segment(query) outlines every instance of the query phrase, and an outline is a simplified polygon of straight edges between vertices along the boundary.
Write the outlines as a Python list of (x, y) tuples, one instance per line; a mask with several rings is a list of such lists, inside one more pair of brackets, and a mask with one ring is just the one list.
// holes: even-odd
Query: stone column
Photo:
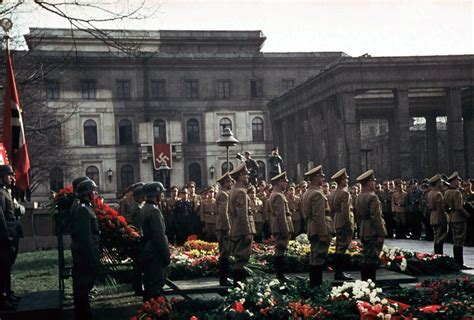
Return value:
[(343, 133), (345, 145), (345, 165), (349, 175), (353, 180), (362, 173), (361, 156), (361, 151), (360, 124), (356, 116), (356, 111), (354, 97), (355, 96), (354, 92), (344, 92), (339, 95), (339, 102), (341, 103), (342, 119), (344, 124), (343, 129)]
[(289, 121), (288, 117), (286, 117), (281, 120), (282, 125), (280, 131), (281, 129), (282, 134), (281, 136), (282, 140), (278, 142), (274, 145), (279, 147), (279, 150), (280, 154), (284, 161), (282, 170), (285, 171), (288, 164), (289, 150), (289, 139), (291, 130), (289, 125)]
[(438, 140), (437, 133), (436, 114), (430, 114), (425, 116), (426, 122), (426, 135), (427, 155), (426, 160), (427, 158), (427, 167), (428, 169), (427, 176), (430, 177), (434, 175), (438, 172)]
[(402, 89), (398, 88), (393, 90), (394, 98), (394, 118), (393, 125), (390, 126), (390, 134), (393, 148), (392, 149), (392, 174), (393, 178), (400, 178), (407, 179), (412, 178), (411, 155), (410, 136), (409, 127), (410, 121), (408, 95), (408, 89)]
[(449, 88), (446, 90), (447, 96), (446, 95), (447, 102), (446, 106), (447, 110), (448, 148), (448, 154), (449, 174), (456, 170), (462, 177), (465, 172), (464, 149), (464, 137), (462, 117), (462, 110), (460, 88)]
[(327, 133), (327, 145), (326, 147), (328, 156), (326, 160), (326, 171), (329, 176), (336, 172), (341, 164), (339, 163), (338, 144), (339, 126), (339, 122), (336, 113), (336, 109), (338, 106), (336, 96), (332, 96), (328, 98), (327, 97), (325, 105)]
[(292, 114), (286, 117), (287, 121), (287, 129), (285, 139), (285, 148), (286, 152), (285, 156), (286, 162), (284, 168), (287, 171), (288, 179), (293, 180), (295, 179), (296, 175), (297, 144), (301, 143), (297, 138), (298, 125), (295, 120), (295, 116), (296, 115)]
[(308, 160), (313, 162), (317, 165), (321, 164), (321, 161), (324, 155), (323, 151), (322, 134), (322, 126), (320, 104), (316, 103), (316, 104), (312, 105), (308, 111), (308, 115), (310, 120), (309, 125), (310, 130), (309, 133), (311, 137), (310, 153), (310, 157)]
[(464, 122), (464, 127), (465, 133), (464, 135), (465, 139), (464, 143), (465, 147), (466, 170), (465, 175), (467, 177), (474, 177), (474, 105), (470, 105), (466, 111), (463, 118)]

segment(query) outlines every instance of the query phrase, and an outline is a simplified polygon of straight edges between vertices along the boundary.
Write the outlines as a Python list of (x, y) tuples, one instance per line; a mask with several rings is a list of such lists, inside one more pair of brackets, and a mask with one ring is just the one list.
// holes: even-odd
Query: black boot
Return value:
[(223, 257), (219, 259), (219, 282), (220, 286), (232, 286), (232, 283), (228, 280), (229, 266), (229, 259), (227, 258), (223, 258)]
[(376, 280), (376, 273), (377, 265), (375, 264), (369, 264), (368, 267), (369, 265), (368, 271), (369, 275), (369, 279), (371, 279), (374, 283)]
[(310, 266), (310, 271), (309, 275), (310, 281), (310, 286), (313, 287), (319, 287), (322, 283), (322, 266)]
[(368, 264), (364, 263), (361, 266), (361, 272), (360, 270), (361, 276), (361, 280), (363, 281), (367, 281), (370, 277), (368, 270), (369, 266)]
[(436, 244), (435, 242), (434, 247), (434, 253), (437, 254), (438, 254), (442, 255), (443, 253), (443, 243), (440, 243)]
[(239, 282), (245, 283), (246, 277), (246, 273), (244, 269), (234, 270), (234, 276), (233, 280), (234, 280), (233, 286), (236, 287), (240, 287), (238, 283)]
[(470, 270), (473, 269), (469, 267), (465, 265), (464, 266), (463, 253), (463, 247), (461, 246), (455, 246), (454, 245), (453, 250), (454, 259), (459, 266), (461, 270)]
[(277, 279), (281, 282), (287, 282), (290, 280), (284, 276), (284, 257), (282, 256), (276, 256), (275, 259), (275, 267), (276, 275)]
[(347, 274), (343, 272), (346, 266), (346, 258), (344, 254), (336, 254), (334, 265), (335, 274), (334, 275), (334, 280), (340, 280), (344, 281), (348, 280), (352, 280), (354, 279)]

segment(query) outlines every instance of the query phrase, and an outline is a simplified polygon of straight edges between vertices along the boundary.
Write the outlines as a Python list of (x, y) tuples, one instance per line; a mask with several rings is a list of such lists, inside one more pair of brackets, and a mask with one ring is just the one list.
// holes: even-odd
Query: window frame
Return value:
[(116, 89), (117, 99), (122, 100), (130, 100), (131, 96), (131, 81), (128, 79), (119, 79), (117, 80), (116, 81)]
[[(87, 119), (83, 124), (84, 145), (85, 146), (98, 146), (98, 128), (97, 123), (95, 120), (91, 119)], [(95, 132), (88, 132), (92, 130), (93, 129), (91, 128), (95, 128)], [(90, 139), (94, 140), (94, 142), (87, 142), (92, 140), (90, 140)], [(93, 134), (95, 138), (92, 138), (91, 134)], [(93, 123), (93, 125), (88, 125), (88, 123), (91, 124)]]
[[(250, 82), (250, 97), (253, 98), (262, 98), (264, 97), (263, 90), (263, 80), (261, 79), (251, 79)], [(253, 85), (254, 83), (255, 85), (255, 86)]]
[[(229, 79), (219, 79), (221, 80), (217, 80), (217, 97), (221, 99), (230, 99), (232, 94), (231, 91), (231, 80)], [(226, 87), (227, 85), (227, 89)]]
[(59, 81), (57, 80), (47, 80), (46, 83), (46, 96), (47, 100), (59, 100), (60, 98), (60, 90)]
[(187, 99), (199, 99), (199, 80), (195, 79), (188, 79), (186, 80), (185, 81), (185, 95)]
[(97, 96), (96, 91), (96, 80), (92, 79), (84, 79), (86, 80), (81, 80), (81, 98), (84, 100), (95, 100)]
[(166, 80), (164, 79), (152, 79), (150, 82), (150, 88), (151, 98), (154, 100), (158, 100), (165, 99), (166, 97)]
[[(188, 143), (191, 144), (201, 143), (200, 134), (200, 125), (199, 121), (195, 118), (191, 118), (187, 120), (186, 125), (186, 138)], [(193, 131), (190, 131), (190, 127), (192, 129), (197, 129)], [(191, 140), (190, 137), (194, 137)], [(192, 127), (190, 126), (192, 123)]]
[[(262, 117), (258, 116), (257, 116), (253, 118), (251, 123), (252, 129), (252, 142), (264, 142), (265, 137), (264, 130), (264, 121)], [(261, 126), (261, 130), (257, 130), (253, 128), (255, 127), (259, 127), (257, 126)], [(260, 132), (259, 135), (261, 135), (260, 137), (255, 133)], [(256, 123), (257, 120), (262, 122), (259, 123)]]
[[(119, 145), (129, 145), (133, 144), (133, 126), (131, 121), (127, 119), (123, 119), (119, 121)], [(126, 121), (128, 125), (123, 125)], [(127, 129), (127, 132), (124, 132), (125, 129)]]
[[(153, 125), (153, 140), (155, 144), (166, 144), (167, 142), (167, 131), (166, 133), (167, 127), (166, 122), (162, 119), (159, 118), (154, 120)], [(155, 128), (159, 129), (158, 130), (158, 137), (156, 134), (157, 130)], [(160, 134), (161, 131), (163, 131), (163, 134)]]

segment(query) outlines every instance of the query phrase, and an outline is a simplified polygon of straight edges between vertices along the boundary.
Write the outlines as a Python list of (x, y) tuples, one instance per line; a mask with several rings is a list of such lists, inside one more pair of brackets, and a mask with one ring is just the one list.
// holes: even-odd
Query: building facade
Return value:
[[(62, 121), (61, 134), (70, 153), (67, 167), (59, 175), (55, 173), (55, 184), (68, 183), (77, 176), (88, 175), (100, 185), (101, 192), (110, 198), (121, 192), (130, 184), (137, 181), (163, 180), (167, 186), (173, 185), (182, 186), (192, 179), (200, 187), (214, 183), (225, 170), (226, 151), (216, 143), (225, 128), (230, 127), (240, 143), (230, 149), (230, 157), (236, 165), (235, 154), (249, 150), (260, 165), (260, 178), (266, 179), (266, 158), (275, 143), (267, 107), (268, 102), (313, 76), (326, 66), (347, 55), (342, 52), (270, 53), (260, 52), (266, 37), (259, 31), (114, 31), (114, 40), (129, 44), (133, 43), (140, 50), (127, 54), (108, 45), (85, 32), (65, 29), (36, 29), (25, 36), (32, 55), (35, 59), (62, 66), (46, 79), (47, 106), (55, 110), (58, 120)], [(153, 167), (152, 144), (170, 144), (172, 149), (171, 171), (162, 172)], [(46, 194), (52, 184), (44, 183), (36, 195)]]

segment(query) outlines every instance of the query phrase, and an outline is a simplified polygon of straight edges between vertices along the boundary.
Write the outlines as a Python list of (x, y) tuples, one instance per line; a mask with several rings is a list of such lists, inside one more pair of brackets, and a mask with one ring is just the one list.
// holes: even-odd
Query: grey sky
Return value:
[[(474, 12), (474, 1), (464, 0), (440, 0), (436, 1), (418, 0), (327, 0), (323, 1), (281, 0), (240, 1), (236, 0), (163, 0), (156, 15), (144, 21), (135, 21), (117, 25), (104, 25), (108, 28), (151, 29), (236, 30), (262, 30), (267, 37), (263, 51), (279, 52), (292, 51), (343, 51), (353, 56), (369, 53), (373, 56), (474, 54), (473, 22)], [(22, 33), (28, 32), (26, 27), (68, 27), (67, 22), (52, 18), (43, 12), (36, 11), (19, 17), (20, 28)]]

